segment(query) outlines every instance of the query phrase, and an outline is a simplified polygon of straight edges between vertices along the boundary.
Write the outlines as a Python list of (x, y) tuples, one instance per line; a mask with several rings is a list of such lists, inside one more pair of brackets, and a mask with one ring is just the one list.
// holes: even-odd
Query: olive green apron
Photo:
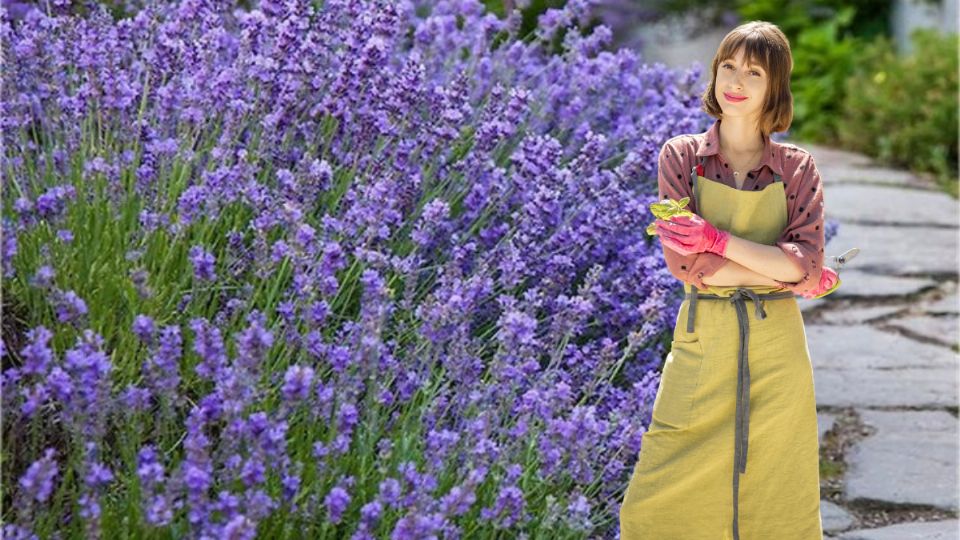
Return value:
[[(768, 539), (822, 540), (819, 500), (819, 447), (813, 377), (802, 317), (794, 294), (778, 286), (708, 286), (704, 292), (684, 282), (684, 295), (653, 407), (651, 424), (643, 437), (640, 454), (620, 510), (621, 540), (763, 540)], [(755, 242), (774, 246), (788, 222), (785, 190), (779, 174), (764, 190), (743, 191), (696, 174), (696, 167), (691, 171), (698, 214), (718, 228)], [(718, 459), (733, 466), (732, 492), (728, 468), (720, 468)], [(749, 441), (751, 451), (751, 474), (745, 474)]]

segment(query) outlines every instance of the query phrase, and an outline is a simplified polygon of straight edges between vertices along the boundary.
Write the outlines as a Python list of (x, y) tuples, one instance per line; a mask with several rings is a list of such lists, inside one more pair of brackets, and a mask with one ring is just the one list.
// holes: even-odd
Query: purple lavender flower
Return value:
[(5, 524), (2, 529), (2, 533), (0, 533), (0, 537), (9, 540), (39, 540), (39, 537), (28, 528), (15, 524)]
[(386, 478), (379, 483), (379, 499), (383, 501), (388, 507), (397, 508), (399, 504), (402, 491), (402, 487), (399, 481), (395, 478)]
[(145, 520), (152, 525), (158, 527), (169, 525), (172, 521), (173, 517), (173, 509), (167, 497), (163, 494), (157, 494), (152, 496), (146, 501), (145, 516)]
[(45, 326), (39, 326), (26, 332), (26, 337), (31, 342), (20, 351), (20, 355), (23, 359), (23, 365), (20, 372), (24, 375), (36, 374), (37, 375), (45, 375), (49, 364), (53, 359), (53, 351), (49, 348), (48, 344), (53, 335)]
[(13, 260), (18, 252), (18, 242), (16, 230), (10, 220), (5, 215), (2, 222), (2, 231), (3, 236), (2, 241), (2, 254), (3, 276), (9, 278), (15, 276), (15, 270), (13, 264)]
[(500, 488), (494, 505), (490, 507), (484, 507), (481, 511), (481, 520), (486, 521), (492, 521), (496, 524), (498, 528), (509, 528), (525, 519), (522, 514), (525, 504), (522, 491), (516, 486), (508, 485)]
[(65, 408), (72, 406), (72, 397), (74, 393), (74, 383), (70, 375), (59, 366), (55, 366), (51, 370), (46, 380), (47, 386), (53, 398), (60, 402), (61, 406)]
[(86, 304), (72, 289), (65, 292), (57, 290), (53, 292), (54, 306), (57, 316), (57, 320), (62, 323), (78, 323), (88, 312)]
[(331, 523), (338, 524), (341, 520), (341, 518), (351, 500), (350, 496), (345, 488), (340, 486), (334, 486), (331, 490), (324, 498), (324, 502), (327, 512), (327, 517)]
[(150, 405), (151, 394), (149, 390), (144, 388), (140, 388), (132, 384), (130, 384), (118, 399), (124, 408), (124, 412), (128, 414), (132, 414), (146, 410)]
[(50, 288), (53, 284), (53, 280), (57, 274), (52, 267), (48, 265), (44, 265), (40, 267), (32, 278), (30, 282), (32, 286), (45, 289)]
[(241, 473), (241, 478), (246, 486), (247, 488), (262, 484), (265, 480), (266, 466), (261, 459), (254, 456), (252, 456), (244, 462)]
[(164, 470), (162, 465), (159, 461), (159, 457), (155, 447), (152, 445), (146, 445), (139, 451), (138, 456), (137, 474), (142, 484), (146, 487), (151, 487), (164, 481)]
[(182, 339), (179, 326), (173, 325), (165, 326), (161, 333), (157, 350), (144, 362), (143, 370), (151, 386), (157, 395), (166, 396), (170, 399), (176, 399), (176, 391), (180, 381), (179, 370), (179, 363), (182, 353)]
[(62, 185), (53, 187), (38, 197), (36, 201), (36, 206), (35, 210), (39, 217), (52, 221), (61, 216), (65, 209), (67, 201), (76, 197), (76, 189), (71, 185)]
[(196, 245), (191, 247), (189, 254), (190, 261), (194, 270), (194, 275), (198, 280), (205, 281), (214, 281), (216, 277), (214, 266), (215, 266), (215, 259), (213, 255), (203, 249), (202, 246)]
[(202, 377), (209, 380), (213, 380), (217, 374), (221, 371), (226, 363), (226, 348), (219, 329), (209, 323), (206, 319), (198, 318), (190, 320), (190, 328), (194, 333), (193, 350), (201, 358), (195, 368), (196, 372)]
[(86, 437), (102, 436), (105, 426), (104, 421), (106, 417), (110, 392), (110, 376), (113, 366), (103, 350), (103, 338), (86, 328), (81, 337), (77, 338), (75, 346), (64, 353), (63, 370), (69, 374), (73, 385), (72, 408), (64, 410), (64, 416), (70, 426), (80, 434)]
[(133, 332), (144, 345), (150, 346), (154, 343), (155, 325), (153, 319), (147, 315), (139, 314), (135, 317), (132, 328)]
[(41, 383), (28, 387), (22, 388), (21, 392), (24, 398), (21, 408), (21, 412), (25, 418), (29, 418), (46, 402), (49, 395), (47, 386)]
[(256, 536), (256, 523), (251, 520), (242, 514), (238, 514), (231, 519), (223, 528), (220, 538), (227, 540), (253, 540)]
[(282, 390), (285, 401), (292, 402), (307, 399), (311, 393), (311, 389), (314, 371), (310, 366), (290, 366), (287, 371), (284, 377), (284, 385)]
[(59, 471), (57, 463), (54, 459), (55, 451), (52, 447), (45, 449), (43, 457), (33, 462), (28, 468), (26, 472), (19, 480), (18, 485), (23, 491), (23, 495), (29, 499), (42, 503), (46, 502), (52, 492), (54, 485), (54, 480)]
[(301, 482), (301, 476), (298, 474), (284, 474), (281, 481), (283, 497), (287, 502), (292, 503), (300, 488)]
[[(519, 40), (520, 12), (502, 21), (476, 1), (437, 3), (422, 17), (417, 3), (264, 1), (252, 12), (198, 0), (147, 6), (116, 23), (104, 7), (74, 12), (65, 0), (48, 5), (56, 19), (35, 8), (5, 32), (14, 60), (2, 76), (12, 92), (0, 120), (12, 135), (25, 126), (56, 134), (52, 155), (35, 139), (11, 137), (3, 165), (19, 188), (3, 224), (3, 275), (37, 267), (36, 286), (52, 288), (55, 276), (38, 261), (24, 261), (17, 244), (34, 246), (34, 231), (47, 220), (61, 242), (77, 242), (61, 222), (72, 203), (85, 218), (106, 209), (110, 223), (127, 223), (127, 209), (139, 210), (137, 229), (115, 257), (150, 308), (136, 308), (170, 322), (160, 336), (145, 314), (127, 328), (148, 350), (143, 388), (123, 379), (112, 393), (109, 358), (134, 359), (130, 349), (104, 350), (91, 338), (57, 359), (38, 329), (20, 355), (24, 365), (3, 372), (4, 403), (18, 416), (42, 409), (71, 431), (99, 442), (106, 428), (104, 411), (143, 412), (153, 399), (173, 405), (149, 425), (163, 436), (185, 432), (181, 465), (167, 476), (156, 447), (141, 448), (138, 464), (145, 520), (199, 537), (248, 537), (279, 505), (266, 490), (279, 479), (283, 500), (290, 503), (308, 477), (319, 484), (342, 475), (349, 452), (369, 429), (390, 433), (403, 424), (398, 409), (429, 395), (420, 414), (426, 436), (411, 447), (383, 438), (375, 446), (384, 465), (406, 451), (397, 478), (381, 478), (379, 496), (367, 502), (345, 482), (303, 504), (307, 516), (325, 511), (333, 523), (343, 522), (353, 501), (362, 507), (354, 538), (372, 538), (383, 526), (400, 539), (462, 535), (446, 518), (468, 513), (477, 500), (477, 470), (508, 467), (493, 504), (480, 515), (494, 527), (519, 530), (526, 521), (517, 465), (535, 440), (540, 460), (535, 493), (551, 492), (551, 474), (565, 466), (576, 485), (603, 479), (598, 499), (608, 499), (628, 466), (605, 448), (635, 454), (654, 387), (643, 376), (658, 359), (657, 337), (669, 328), (670, 291), (678, 287), (642, 234), (655, 177), (656, 151), (669, 132), (695, 132), (705, 121), (697, 103), (698, 69), (677, 74), (640, 64), (631, 50), (600, 52), (612, 37), (605, 25), (588, 34), (565, 32), (562, 55), (541, 54), (557, 33), (586, 17), (587, 0), (545, 13), (533, 44)], [(88, 304), (99, 324), (111, 293), (130, 285), (112, 282), (110, 252), (97, 252), (88, 283), (48, 295), (68, 333), (83, 328)], [(182, 426), (178, 399), (182, 313), (205, 308), (221, 310), (190, 323), (199, 382), (183, 395), (192, 408)], [(76, 471), (93, 488), (69, 493), (67, 503), (92, 520), (115, 501), (98, 497), (107, 473)], [(316, 468), (300, 476), (285, 445), (301, 435), (304, 420), (329, 432), (309, 431)], [(189, 291), (164, 278), (186, 244), (195, 282)], [(621, 387), (600, 383), (616, 369), (623, 335), (638, 328)], [(115, 144), (90, 153), (84, 136), (93, 110)], [(581, 497), (566, 499), (572, 527), (588, 526), (590, 508)], [(86, 199), (78, 200), (71, 184), (43, 184), (68, 178), (80, 153)], [(437, 467), (456, 462), (450, 491), (434, 500)], [(591, 408), (578, 407), (574, 388), (595, 388)], [(111, 347), (140, 346), (128, 336), (109, 336)], [(232, 495), (224, 486), (239, 479), (251, 488)], [(147, 267), (165, 287), (149, 292)], [(230, 332), (236, 356), (230, 359), (221, 332)], [(285, 404), (267, 415), (278, 387)], [(234, 318), (253, 309), (245, 326), (237, 330)], [(91, 461), (106, 469), (113, 455)], [(288, 415), (289, 404), (312, 401)], [(504, 30), (509, 40), (492, 48)], [(613, 170), (600, 166), (624, 158)], [(507, 428), (493, 418), (512, 418)]]
[(247, 495), (245, 503), (251, 518), (258, 520), (265, 518), (272, 512), (279, 507), (279, 504), (275, 501), (262, 489), (255, 489), (247, 492)]
[(237, 340), (238, 355), (237, 360), (240, 365), (248, 369), (255, 369), (259, 362), (263, 360), (266, 353), (273, 344), (273, 333), (267, 330), (265, 317), (258, 311), (252, 311), (247, 318), (249, 325), (239, 336)]

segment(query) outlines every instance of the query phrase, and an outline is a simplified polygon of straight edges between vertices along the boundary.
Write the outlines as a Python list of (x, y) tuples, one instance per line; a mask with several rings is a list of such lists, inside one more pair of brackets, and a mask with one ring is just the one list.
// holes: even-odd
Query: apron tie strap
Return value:
[(687, 327), (687, 333), (694, 333), (694, 326), (696, 306), (697, 305), (698, 289), (696, 286), (691, 285), (690, 301), (688, 310)]
[[(748, 451), (749, 423), (750, 375), (748, 357), (749, 335), (749, 322), (745, 303), (748, 299), (754, 302), (756, 320), (766, 319), (766, 313), (763, 307), (763, 299), (793, 298), (794, 294), (789, 291), (760, 295), (751, 289), (740, 287), (729, 298), (713, 295), (699, 295), (700, 298), (725, 299), (734, 305), (737, 314), (739, 335), (737, 390), (735, 429), (733, 485), (733, 530), (734, 540), (739, 540), (738, 509), (739, 475), (745, 472)], [(687, 329), (691, 333), (693, 329), (695, 303), (698, 296), (698, 290), (693, 286), (691, 292), (687, 296), (690, 300)]]
[(733, 500), (734, 510), (733, 533), (735, 539), (739, 539), (738, 520), (738, 507), (739, 475), (745, 472), (749, 435), (749, 419), (750, 377), (748, 357), (749, 333), (749, 322), (747, 318), (745, 302), (747, 297), (754, 302), (756, 319), (763, 319), (766, 315), (761, 306), (761, 302), (755, 292), (740, 287), (731, 297), (730, 302), (734, 304), (738, 318), (739, 340), (737, 390), (735, 425), (735, 438), (733, 484)]
[(763, 306), (764, 304), (756, 292), (748, 288), (738, 288), (731, 297), (731, 303), (736, 303), (738, 300), (742, 300), (744, 295), (754, 302), (755, 310), (755, 318), (758, 320), (762, 320), (766, 318), (766, 314)]

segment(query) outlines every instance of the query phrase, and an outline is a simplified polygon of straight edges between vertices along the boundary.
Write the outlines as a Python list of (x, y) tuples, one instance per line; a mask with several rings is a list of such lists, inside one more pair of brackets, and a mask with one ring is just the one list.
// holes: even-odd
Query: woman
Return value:
[(815, 395), (803, 321), (795, 295), (811, 298), (829, 292), (837, 282), (835, 271), (824, 267), (823, 187), (812, 156), (797, 146), (772, 142), (770, 133), (787, 130), (792, 119), (792, 96), (788, 87), (793, 64), (788, 40), (774, 24), (755, 20), (735, 28), (722, 41), (712, 63), (711, 82), (702, 98), (705, 111), (718, 120), (703, 134), (677, 136), (667, 141), (659, 155), (659, 198), (691, 198), (687, 209), (695, 215), (656, 221), (668, 269), (684, 283), (685, 298), (679, 310), (670, 351), (666, 359), (648, 430), (644, 434), (641, 451), (620, 510), (620, 533), (623, 540), (822, 540), (819, 487), (819, 453)]

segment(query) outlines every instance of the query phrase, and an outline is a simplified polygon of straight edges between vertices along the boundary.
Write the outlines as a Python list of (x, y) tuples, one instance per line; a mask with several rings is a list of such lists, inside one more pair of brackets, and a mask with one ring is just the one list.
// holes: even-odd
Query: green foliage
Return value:
[[(668, 220), (673, 217), (684, 216), (693, 216), (694, 214), (688, 210), (684, 210), (691, 198), (685, 197), (678, 201), (668, 198), (656, 203), (652, 203), (650, 206), (651, 211), (656, 218), (664, 220)], [(656, 222), (652, 222), (646, 229), (647, 235), (656, 235)]]
[(916, 29), (910, 36), (914, 44), (913, 54), (898, 57), (889, 38), (878, 39), (858, 53), (858, 62), (854, 67), (854, 72), (847, 80), (839, 127), (839, 135), (842, 146), (871, 155), (888, 164), (933, 173), (943, 189), (957, 197), (958, 169), (958, 57), (958, 37), (956, 33), (944, 35), (932, 30)]
[(855, 37), (842, 38), (838, 35), (849, 25), (853, 15), (853, 8), (844, 8), (835, 18), (816, 26), (810, 27), (799, 34), (794, 49), (794, 69), (790, 88), (794, 97), (794, 117), (790, 130), (792, 137), (801, 140), (835, 141), (844, 94), (845, 81), (856, 61), (856, 53), (860, 46), (860, 39)]
[[(958, 173), (957, 88), (958, 69), (956, 33), (945, 36), (934, 30), (918, 29), (911, 34), (915, 52), (902, 59), (889, 39), (892, 2), (877, 2), (873, 0), (802, 0), (785, 3), (774, 0), (736, 0), (734, 7), (741, 21), (762, 20), (776, 24), (789, 39), (794, 60), (791, 87), (794, 99), (794, 117), (789, 131), (792, 139), (839, 146), (873, 156), (885, 164), (933, 174), (942, 189), (957, 198)], [(701, 0), (666, 0), (660, 4), (666, 10), (683, 9), (702, 10), (710, 16), (712, 3)]]
[(850, 73), (858, 52), (865, 42), (887, 33), (889, 4), (863, 0), (842, 3), (828, 0), (804, 0), (785, 4), (773, 1), (739, 2), (738, 12), (743, 21), (764, 20), (774, 23), (781, 29), (790, 41), (794, 62), (791, 84), (794, 101), (794, 116), (790, 129), (791, 138), (835, 144), (847, 77)]

